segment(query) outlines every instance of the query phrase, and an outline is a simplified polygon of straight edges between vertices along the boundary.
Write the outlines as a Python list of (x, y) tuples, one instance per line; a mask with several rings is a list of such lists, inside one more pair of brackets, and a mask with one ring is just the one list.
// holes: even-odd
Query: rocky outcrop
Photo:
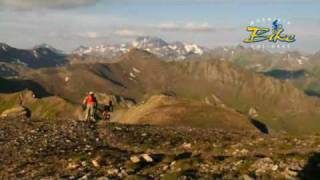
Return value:
[(251, 118), (254, 119), (258, 117), (259, 115), (256, 109), (252, 107), (249, 109), (248, 115), (250, 119)]
[(67, 118), (78, 118), (80, 114), (85, 114), (81, 113), (81, 109), (79, 105), (72, 104), (66, 100), (56, 96), (53, 96), (42, 98), (37, 97), (32, 91), (26, 90), (20, 92), (9, 94), (0, 94), (0, 115), (2, 114), (3, 117), (18, 117), (23, 116), (30, 117), (32, 114), (32, 118), (38, 119), (45, 118), (56, 118), (60, 117)]
[(17, 106), (6, 110), (1, 113), (0, 117), (5, 118), (17, 118), (30, 117), (31, 115), (30, 110), (25, 107), (21, 106)]

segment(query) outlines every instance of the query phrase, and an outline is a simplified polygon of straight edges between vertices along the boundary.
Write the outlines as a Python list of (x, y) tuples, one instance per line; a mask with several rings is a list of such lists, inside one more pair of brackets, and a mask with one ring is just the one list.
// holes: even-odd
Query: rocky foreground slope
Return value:
[(145, 125), (124, 125), (112, 123), (100, 122), (96, 124), (63, 119), (59, 120), (44, 120), (34, 121), (19, 119), (1, 119), (0, 124), (0, 179), (113, 179), (243, 179), (247, 180), (254, 179), (319, 179), (320, 163), (320, 136), (295, 137), (283, 134), (268, 136), (255, 133), (239, 132), (228, 132), (216, 129), (197, 129), (178, 127), (161, 127)]

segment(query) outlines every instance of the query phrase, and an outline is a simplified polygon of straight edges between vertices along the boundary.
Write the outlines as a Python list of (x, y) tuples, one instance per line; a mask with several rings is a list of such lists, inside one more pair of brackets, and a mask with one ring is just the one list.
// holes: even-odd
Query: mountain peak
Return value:
[(132, 41), (132, 46), (136, 48), (160, 48), (164, 46), (167, 46), (168, 44), (167, 42), (162, 39), (157, 37), (145, 36), (140, 36), (142, 37), (138, 37), (133, 43)]
[(1, 43), (0, 46), (0, 61), (3, 62), (8, 63), (19, 64), (27, 67), (34, 68), (50, 67), (54, 67), (62, 65), (66, 63), (65, 55), (60, 52), (60, 51), (53, 48), (49, 49), (47, 47), (49, 46), (38, 46), (37, 48), (31, 49), (20, 49), (13, 47), (6, 45), (8, 44)]
[(7, 51), (9, 47), (10, 48), (12, 47), (5, 43), (0, 43), (0, 50)]
[(33, 49), (44, 48), (48, 48), (49, 49), (53, 48), (51, 45), (44, 43), (37, 45), (33, 47)]
[(44, 43), (41, 44), (33, 47), (32, 50), (39, 51), (37, 50), (47, 49), (53, 52), (54, 53), (59, 54), (63, 54), (65, 53), (61, 50), (59, 50), (48, 44)]
[(136, 41), (163, 41), (166, 42), (164, 40), (158, 37), (154, 36), (140, 36), (136, 38)]
[(0, 43), (1, 48), (3, 46), (10, 46), (8, 44), (1, 42)]

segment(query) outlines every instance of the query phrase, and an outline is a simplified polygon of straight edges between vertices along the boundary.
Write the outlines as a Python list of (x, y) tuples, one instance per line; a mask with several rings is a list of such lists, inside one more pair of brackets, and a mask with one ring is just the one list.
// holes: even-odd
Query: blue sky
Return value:
[[(110, 44), (130, 41), (139, 36), (148, 35), (160, 37), (168, 41), (178, 41), (193, 42), (211, 48), (219, 46), (234, 46), (240, 44), (249, 34), (244, 30), (250, 22), (270, 18), (279, 18), (286, 24), (285, 28), (287, 33), (296, 35), (297, 41), (290, 46), (291, 50), (300, 50), (306, 52), (314, 52), (320, 50), (320, 35), (319, 31), (320, 25), (320, 2), (315, 0), (214, 0), (57, 0), (53, 1), (37, 0), (0, 0), (0, 33), (1, 41), (20, 48), (29, 48), (40, 43), (47, 43), (65, 51), (69, 51), (81, 45), (91, 46), (103, 43)], [(267, 21), (263, 25), (271, 24)]]

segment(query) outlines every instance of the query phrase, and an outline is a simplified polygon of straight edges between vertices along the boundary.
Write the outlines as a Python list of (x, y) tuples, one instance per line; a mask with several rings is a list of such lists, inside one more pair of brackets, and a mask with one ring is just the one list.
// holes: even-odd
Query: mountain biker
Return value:
[(90, 120), (95, 121), (96, 113), (97, 108), (98, 104), (97, 100), (93, 92), (89, 92), (88, 96), (86, 96), (83, 102), (83, 107), (85, 107), (85, 120), (90, 121)]
[(113, 104), (112, 100), (109, 100), (109, 109), (107, 109), (111, 112), (113, 112)]
[(103, 120), (109, 121), (111, 117), (110, 110), (110, 106), (106, 105), (105, 105), (102, 113)]

